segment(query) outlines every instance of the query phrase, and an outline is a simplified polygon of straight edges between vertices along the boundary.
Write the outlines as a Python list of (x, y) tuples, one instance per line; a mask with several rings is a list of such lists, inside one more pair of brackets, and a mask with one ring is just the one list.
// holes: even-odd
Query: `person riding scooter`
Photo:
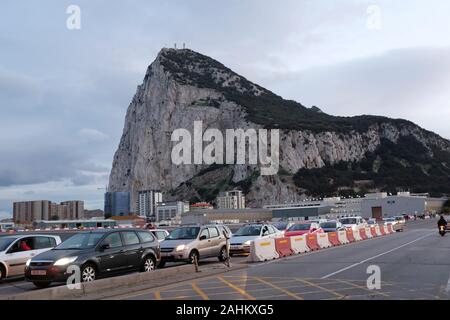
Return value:
[(445, 218), (444, 218), (442, 214), (438, 222), (439, 234), (442, 236), (444, 236), (446, 232), (447, 222)]

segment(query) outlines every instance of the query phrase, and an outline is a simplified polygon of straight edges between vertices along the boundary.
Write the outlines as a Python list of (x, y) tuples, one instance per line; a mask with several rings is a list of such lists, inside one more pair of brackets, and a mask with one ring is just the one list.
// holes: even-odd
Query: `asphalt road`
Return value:
[[(252, 264), (249, 268), (207, 278), (183, 282), (138, 293), (131, 293), (115, 298), (144, 300), (159, 299), (329, 299), (450, 299), (450, 234), (443, 238), (437, 234), (436, 220), (431, 219), (409, 222), (405, 231), (344, 246), (331, 248), (315, 252), (259, 264)], [(367, 283), (369, 266), (378, 266), (380, 271), (381, 289), (368, 290)]]

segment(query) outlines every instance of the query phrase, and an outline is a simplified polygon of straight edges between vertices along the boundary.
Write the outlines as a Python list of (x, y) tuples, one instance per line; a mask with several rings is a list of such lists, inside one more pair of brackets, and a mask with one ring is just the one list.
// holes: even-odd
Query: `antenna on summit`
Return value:
[(187, 48), (185, 47), (185, 43), (183, 43), (183, 49)]
[(177, 45), (178, 44), (174, 43), (174, 49), (177, 49)]

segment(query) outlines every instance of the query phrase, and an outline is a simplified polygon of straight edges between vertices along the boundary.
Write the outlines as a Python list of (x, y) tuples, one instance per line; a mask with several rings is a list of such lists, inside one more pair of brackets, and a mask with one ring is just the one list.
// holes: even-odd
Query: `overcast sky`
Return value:
[[(122, 132), (126, 109), (147, 68), (162, 47), (181, 46), (184, 41), (187, 47), (213, 57), (249, 79), (287, 98), (296, 100), (307, 106), (316, 105), (329, 114), (340, 115), (375, 114), (407, 119), (450, 139), (450, 0), (373, 0), (309, 0), (277, 1), (243, 0), (213, 1), (205, 0), (175, 1), (165, 0), (157, 1), (43, 0), (39, 1), (1, 0), (0, 9), (0, 218), (12, 214), (12, 201), (43, 199), (55, 201), (78, 199), (85, 200), (87, 208), (103, 208), (103, 188), (107, 183), (111, 162)], [(66, 25), (68, 6), (74, 4), (81, 8), (81, 30), (69, 30)]]

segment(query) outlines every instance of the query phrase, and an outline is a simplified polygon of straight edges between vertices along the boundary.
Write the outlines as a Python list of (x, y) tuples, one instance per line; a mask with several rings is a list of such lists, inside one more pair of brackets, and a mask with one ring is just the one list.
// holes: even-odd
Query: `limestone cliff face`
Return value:
[[(318, 168), (341, 161), (359, 161), (364, 158), (366, 153), (375, 151), (383, 137), (395, 143), (402, 136), (413, 136), (425, 146), (432, 156), (434, 148), (450, 151), (450, 142), (407, 121), (398, 123), (386, 118), (380, 118), (357, 128), (339, 129), (340, 121), (329, 130), (284, 126), (282, 120), (274, 119), (272, 124), (259, 119), (248, 105), (257, 106), (265, 101), (277, 101), (271, 92), (250, 82), (213, 60), (189, 50), (163, 49), (148, 69), (143, 82), (139, 87), (127, 111), (122, 138), (114, 157), (109, 186), (110, 191), (131, 191), (133, 208), (138, 190), (160, 189), (166, 192), (167, 198), (188, 200), (193, 197), (204, 198), (206, 193), (211, 199), (218, 191), (231, 187), (245, 187), (248, 203), (253, 206), (290, 201), (301, 198), (301, 191), (293, 184), (291, 175), (303, 168)], [(171, 135), (175, 129), (184, 128), (192, 132), (194, 121), (203, 121), (203, 130), (214, 127), (225, 133), (225, 129), (240, 128), (280, 128), (280, 167), (283, 173), (273, 176), (259, 176), (257, 166), (237, 165), (226, 165), (208, 169), (206, 165), (173, 165), (171, 159), (172, 146)], [(317, 111), (298, 105), (302, 119), (315, 119), (320, 115)], [(359, 120), (355, 119), (356, 126)]]

